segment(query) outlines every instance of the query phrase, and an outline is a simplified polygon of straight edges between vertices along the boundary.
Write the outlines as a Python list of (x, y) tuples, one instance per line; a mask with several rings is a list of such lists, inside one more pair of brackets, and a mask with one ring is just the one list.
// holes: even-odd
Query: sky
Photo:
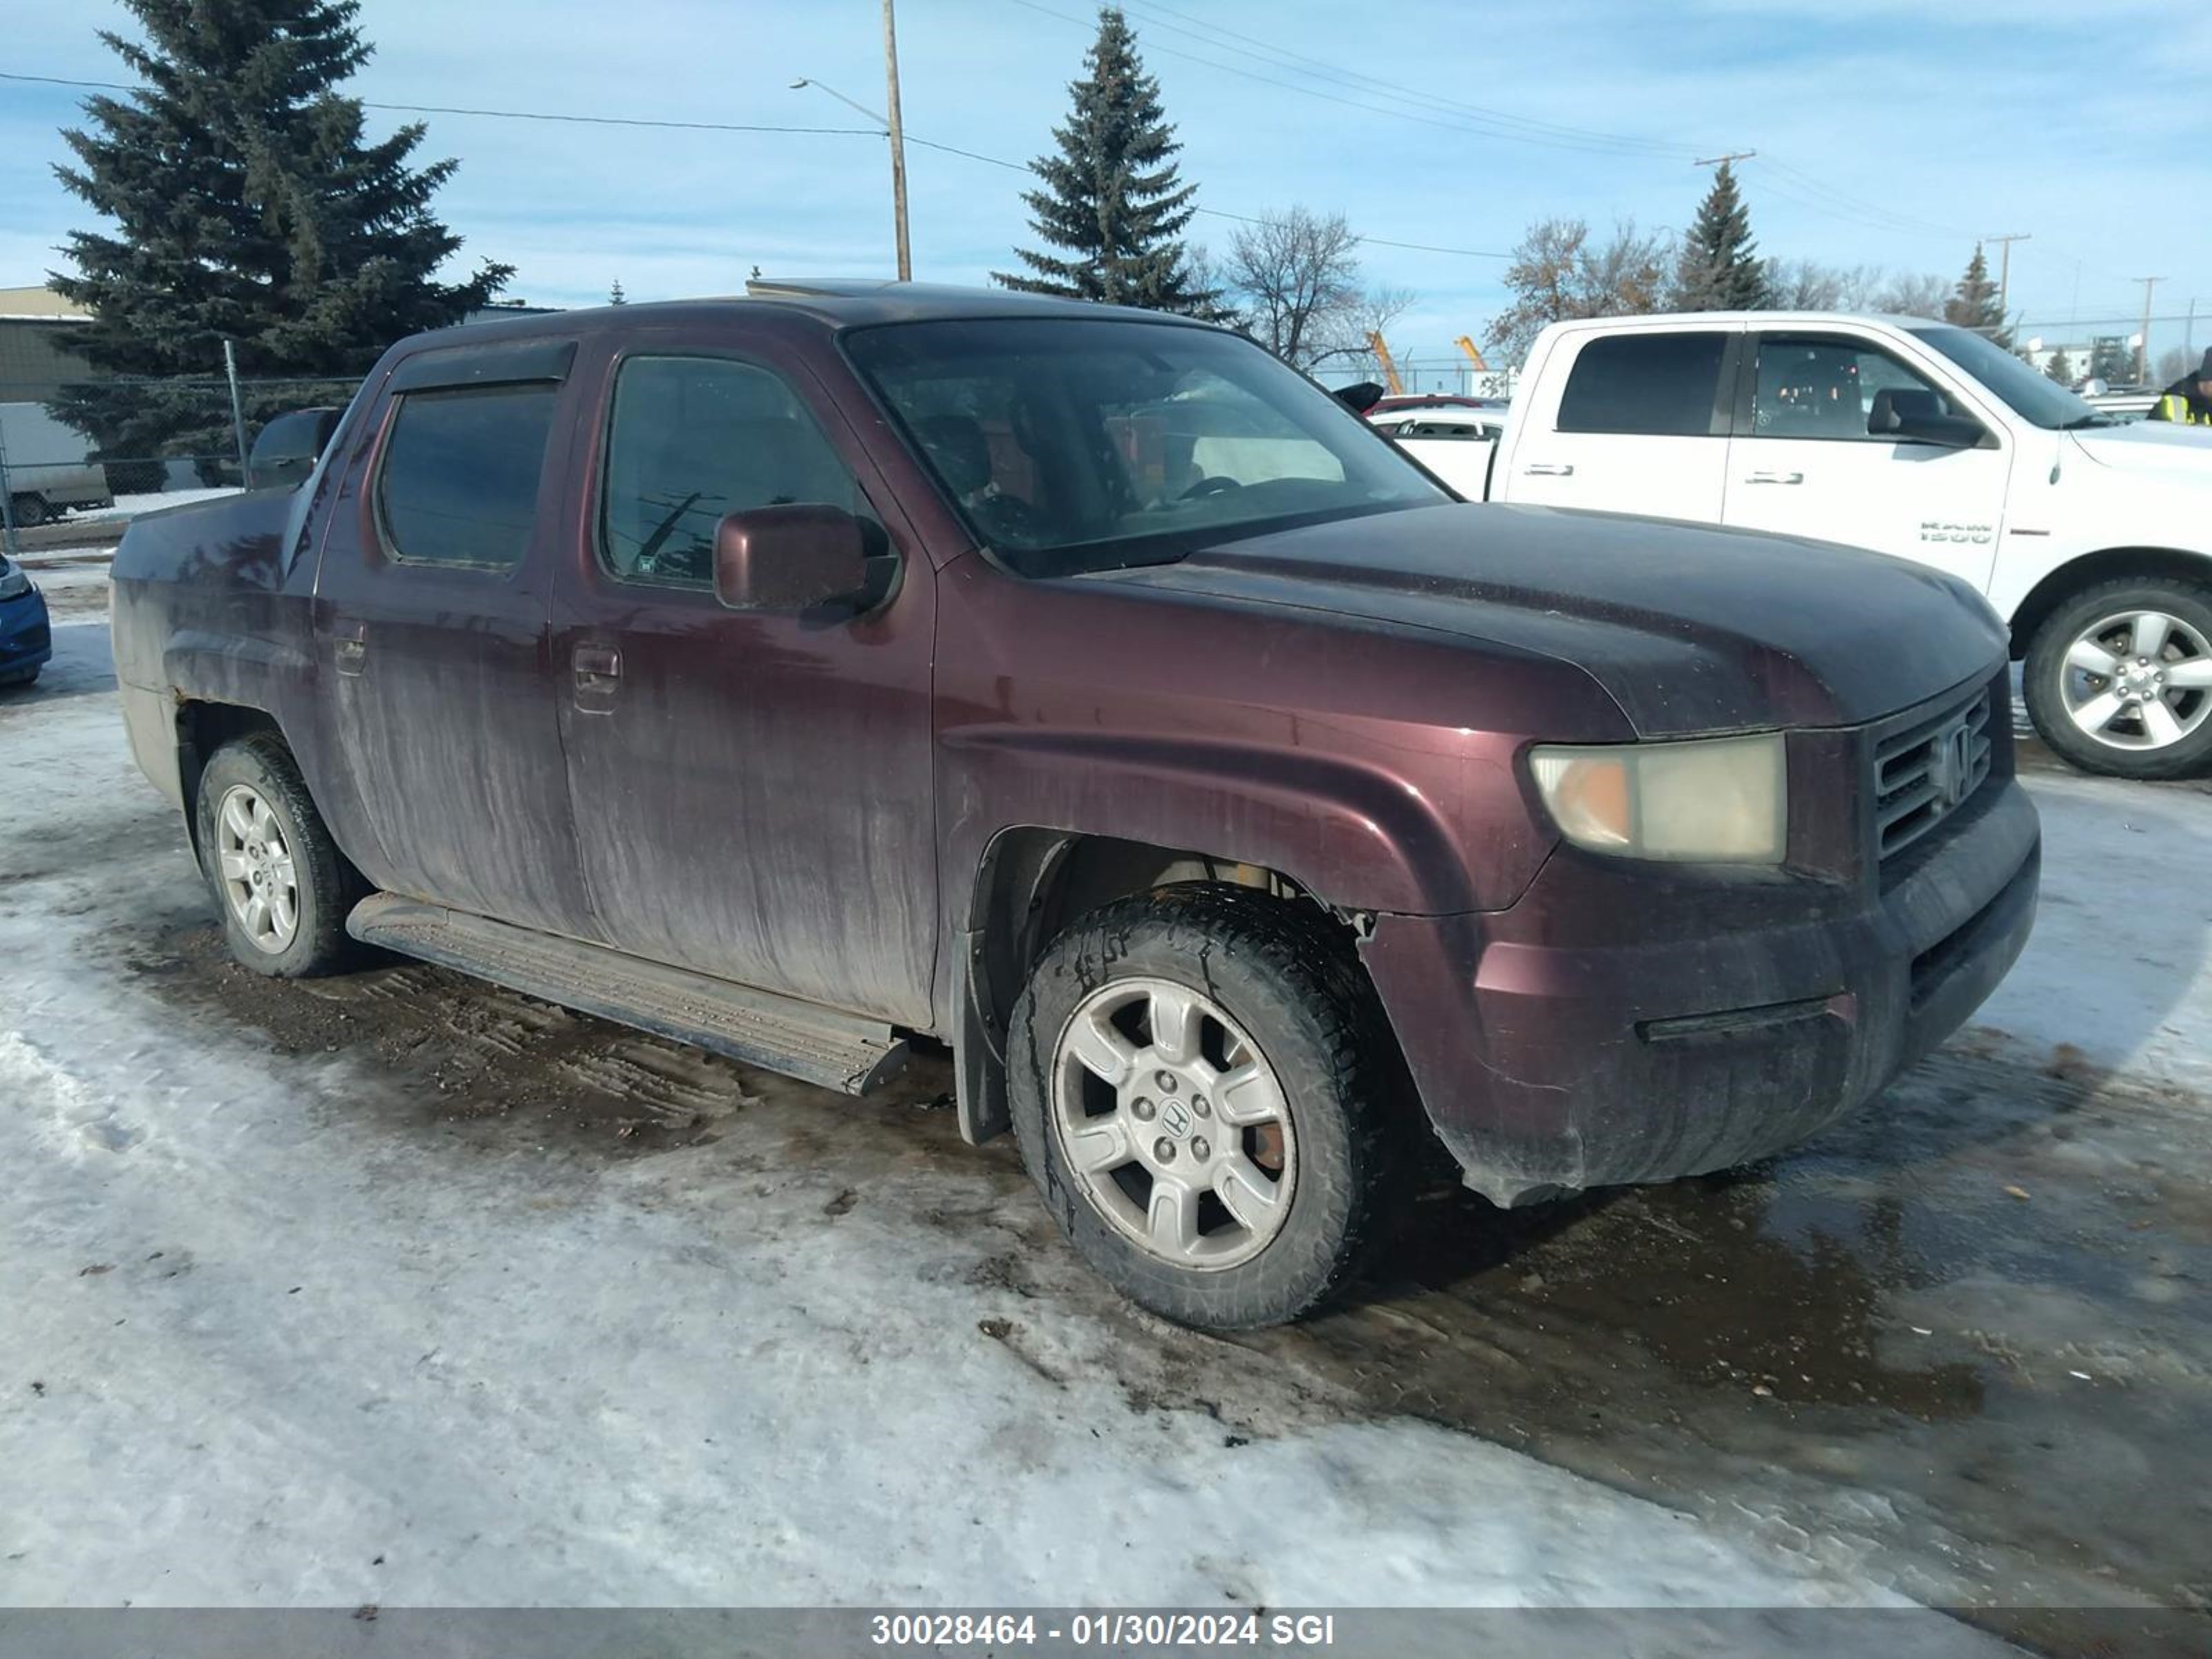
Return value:
[[(2028, 335), (2068, 340), (2136, 328), (2147, 276), (2166, 278), (2154, 291), (2154, 350), (2212, 344), (2212, 10), (2192, 0), (1398, 0), (1384, 8), (1323, 0), (1129, 0), (1126, 9), (1183, 146), (1179, 162), (1203, 210), (1188, 234), (1222, 253), (1245, 217), (1297, 204), (1348, 216), (1368, 280), (1419, 296), (1392, 337), (1402, 352), (1440, 366), (1502, 306), (1504, 258), (1532, 221), (1557, 215), (1679, 230), (1709, 180), (1697, 158), (1753, 149), (1742, 178), (1762, 253), (1957, 276), (1979, 237), (2027, 232), (2013, 247), (2010, 300)], [(427, 123), (421, 155), (460, 160), (436, 207), (476, 258), (513, 263), (512, 295), (538, 304), (596, 304), (617, 280), (633, 301), (736, 291), (755, 264), (770, 276), (888, 275), (893, 267), (887, 146), (879, 134), (703, 131), (371, 111), (373, 124)], [(802, 76), (880, 112), (884, 88), (878, 0), (363, 0), (358, 22), (377, 52), (349, 90), (374, 102), (730, 124), (853, 128), (869, 123)], [(916, 276), (981, 283), (1028, 237), (1020, 170), (924, 146), (922, 140), (1019, 165), (1045, 150), (1096, 23), (1085, 0), (898, 0), (898, 30)], [(0, 79), (0, 287), (40, 280), (90, 211), (53, 179), (82, 90)], [(3, 72), (93, 80), (124, 79), (98, 29), (134, 30), (126, 10), (105, 0), (10, 0)]]

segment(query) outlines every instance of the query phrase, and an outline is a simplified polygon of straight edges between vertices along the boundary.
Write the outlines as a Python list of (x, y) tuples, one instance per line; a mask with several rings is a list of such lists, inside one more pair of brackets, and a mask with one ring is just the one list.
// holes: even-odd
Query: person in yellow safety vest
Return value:
[(2147, 418), (2187, 424), (2212, 426), (2212, 349), (2208, 349), (2197, 368), (2177, 380), (2162, 392)]

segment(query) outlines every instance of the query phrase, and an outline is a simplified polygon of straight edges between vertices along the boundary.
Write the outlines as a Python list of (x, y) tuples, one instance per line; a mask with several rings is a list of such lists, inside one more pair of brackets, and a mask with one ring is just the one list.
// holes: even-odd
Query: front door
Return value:
[(562, 512), (563, 427), (556, 418), (571, 343), (563, 341), (426, 352), (401, 362), (347, 459), (318, 573), (316, 642), (334, 746), (345, 772), (354, 823), (347, 850), (382, 889), (543, 930), (590, 938), (592, 924), (578, 861), (548, 656), (550, 575)]
[[(562, 678), (561, 715), (580, 849), (594, 909), (608, 942), (647, 957), (903, 1024), (928, 1025), (937, 905), (930, 699), (935, 597), (932, 568), (895, 514), (856, 442), (808, 370), (771, 345), (736, 333), (711, 344), (684, 334), (593, 361), (594, 413), (577, 436), (598, 477), (556, 599), (554, 650)], [(726, 513), (782, 502), (830, 503), (872, 519), (906, 559), (889, 603), (861, 619), (733, 612), (719, 604), (712, 586), (714, 527)]]
[(1729, 449), (1725, 521), (1729, 526), (1784, 532), (1863, 547), (1930, 565), (1985, 590), (1998, 544), (2012, 455), (2008, 441), (1998, 434), (1996, 447), (1953, 448), (1871, 433), (1869, 423), (1881, 394), (1932, 404), (1939, 412), (1970, 414), (1918, 370), (1864, 339), (1791, 332), (1762, 334), (1748, 343), (1747, 383)]

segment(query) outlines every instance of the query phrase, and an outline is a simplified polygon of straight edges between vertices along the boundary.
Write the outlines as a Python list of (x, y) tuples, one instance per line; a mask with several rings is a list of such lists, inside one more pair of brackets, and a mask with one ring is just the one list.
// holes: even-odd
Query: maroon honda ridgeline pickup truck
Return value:
[(2004, 629), (1977, 594), (1937, 573), (1865, 553), (1642, 520), (1462, 503), (1336, 401), (1246, 339), (1151, 313), (908, 285), (765, 286), (752, 297), (561, 314), (422, 335), (391, 349), (349, 406), (272, 424), (262, 456), (305, 483), (137, 520), (114, 562), (115, 657), (137, 762), (178, 804), (239, 959), (275, 975), (334, 969), (359, 940), (857, 1094), (874, 1088), (925, 1037), (951, 1046), (963, 1133), (978, 1142), (1010, 1127), (1049, 1208), (1086, 1260), (1129, 1296), (1176, 1321), (1227, 1328), (1295, 1318), (1340, 1286), (1440, 1147), (1498, 1204), (1720, 1169), (1784, 1148), (1862, 1103), (1962, 1022), (2015, 959), (2035, 906), (2039, 830), (2013, 771)]

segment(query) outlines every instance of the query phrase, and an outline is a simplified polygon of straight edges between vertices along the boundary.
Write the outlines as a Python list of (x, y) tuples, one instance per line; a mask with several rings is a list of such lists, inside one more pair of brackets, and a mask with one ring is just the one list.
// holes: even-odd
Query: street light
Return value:
[(889, 139), (891, 161), (897, 277), (903, 283), (912, 279), (908, 222), (907, 195), (893, 6), (893, 0), (883, 0), (888, 117), (878, 114), (817, 80), (803, 77), (790, 82), (791, 89), (817, 88), (884, 129)]

